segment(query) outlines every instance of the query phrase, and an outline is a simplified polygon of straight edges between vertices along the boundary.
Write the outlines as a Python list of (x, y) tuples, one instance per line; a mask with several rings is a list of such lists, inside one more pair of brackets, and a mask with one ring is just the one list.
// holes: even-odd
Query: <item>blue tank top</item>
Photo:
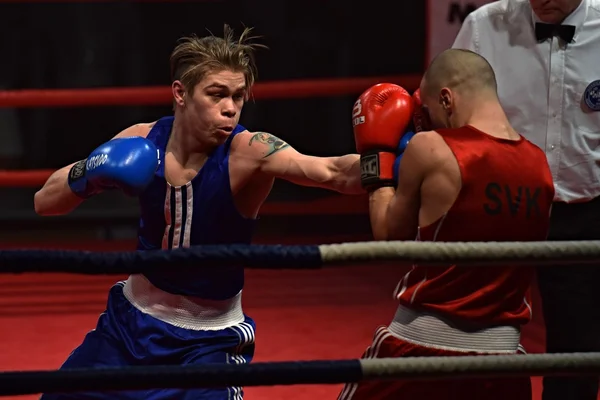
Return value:
[[(166, 181), (164, 172), (166, 147), (171, 133), (174, 117), (164, 117), (157, 122), (146, 137), (155, 144), (159, 153), (160, 164), (152, 182), (141, 195), (139, 199), (141, 214), (138, 236), (138, 250), (170, 249), (209, 244), (250, 244), (256, 220), (242, 217), (235, 207), (231, 190), (228, 164), (231, 141), (236, 134), (246, 129), (238, 124), (227, 141), (212, 152), (199, 172), (190, 182), (182, 186), (172, 186)], [(234, 297), (244, 286), (244, 268), (239, 265), (215, 268), (200, 268), (193, 272), (168, 271), (168, 264), (164, 270), (145, 273), (146, 278), (157, 287), (166, 292), (215, 300), (222, 300)]]

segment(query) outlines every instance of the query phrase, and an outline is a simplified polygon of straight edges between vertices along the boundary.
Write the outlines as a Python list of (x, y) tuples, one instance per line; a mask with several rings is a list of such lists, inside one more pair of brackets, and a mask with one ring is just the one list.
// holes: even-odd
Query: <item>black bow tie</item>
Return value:
[(572, 42), (575, 32), (575, 26), (571, 25), (548, 24), (542, 23), (535, 23), (535, 33), (537, 41), (542, 41), (546, 39), (550, 38), (554, 36), (559, 36), (563, 40), (568, 43)]

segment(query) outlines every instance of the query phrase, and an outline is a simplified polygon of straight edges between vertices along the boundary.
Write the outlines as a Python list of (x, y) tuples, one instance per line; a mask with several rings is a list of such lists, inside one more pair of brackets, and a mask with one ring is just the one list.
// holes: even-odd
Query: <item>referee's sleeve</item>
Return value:
[(456, 37), (452, 48), (459, 49), (463, 49), (470, 50), (474, 52), (479, 53), (479, 47), (478, 34), (479, 34), (474, 16), (474, 12), (471, 12), (465, 19)]

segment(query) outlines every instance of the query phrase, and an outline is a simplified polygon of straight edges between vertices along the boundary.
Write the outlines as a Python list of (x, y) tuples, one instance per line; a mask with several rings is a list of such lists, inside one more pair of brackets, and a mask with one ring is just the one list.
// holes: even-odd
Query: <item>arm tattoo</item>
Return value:
[(289, 147), (289, 144), (273, 135), (265, 132), (257, 132), (252, 135), (249, 141), (249, 146), (252, 146), (253, 142), (257, 142), (268, 146), (267, 152), (263, 158), (265, 158), (285, 148)]

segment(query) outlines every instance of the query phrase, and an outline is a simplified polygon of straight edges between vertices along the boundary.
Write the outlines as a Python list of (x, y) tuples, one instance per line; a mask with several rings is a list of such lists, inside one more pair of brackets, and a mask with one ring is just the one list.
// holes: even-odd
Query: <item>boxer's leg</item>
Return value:
[[(185, 342), (184, 355), (181, 360), (181, 365), (222, 364), (243, 364), (251, 362), (254, 354), (255, 343), (255, 324), (253, 320), (246, 316), (244, 322), (234, 326), (215, 331), (198, 331), (186, 330), (182, 331), (176, 327), (178, 336), (183, 337)], [(146, 399), (156, 400), (160, 399), (199, 400), (243, 400), (243, 387), (229, 387), (227, 388), (170, 389), (159, 390), (148, 393)]]
[[(124, 317), (131, 312), (133, 307), (124, 297), (122, 292), (123, 282), (119, 282), (110, 290), (106, 309), (100, 316), (96, 328), (88, 333), (81, 344), (70, 355), (60, 368), (61, 369), (126, 366), (131, 364), (135, 357), (142, 358), (143, 354), (135, 354), (135, 348), (127, 345), (137, 340), (130, 337), (130, 341), (124, 338), (130, 335), (129, 329), (121, 324)], [(41, 400), (91, 399), (138, 398), (143, 398), (143, 395), (136, 397), (133, 394), (138, 392), (116, 393), (104, 392), (92, 393), (81, 393), (43, 394)]]

